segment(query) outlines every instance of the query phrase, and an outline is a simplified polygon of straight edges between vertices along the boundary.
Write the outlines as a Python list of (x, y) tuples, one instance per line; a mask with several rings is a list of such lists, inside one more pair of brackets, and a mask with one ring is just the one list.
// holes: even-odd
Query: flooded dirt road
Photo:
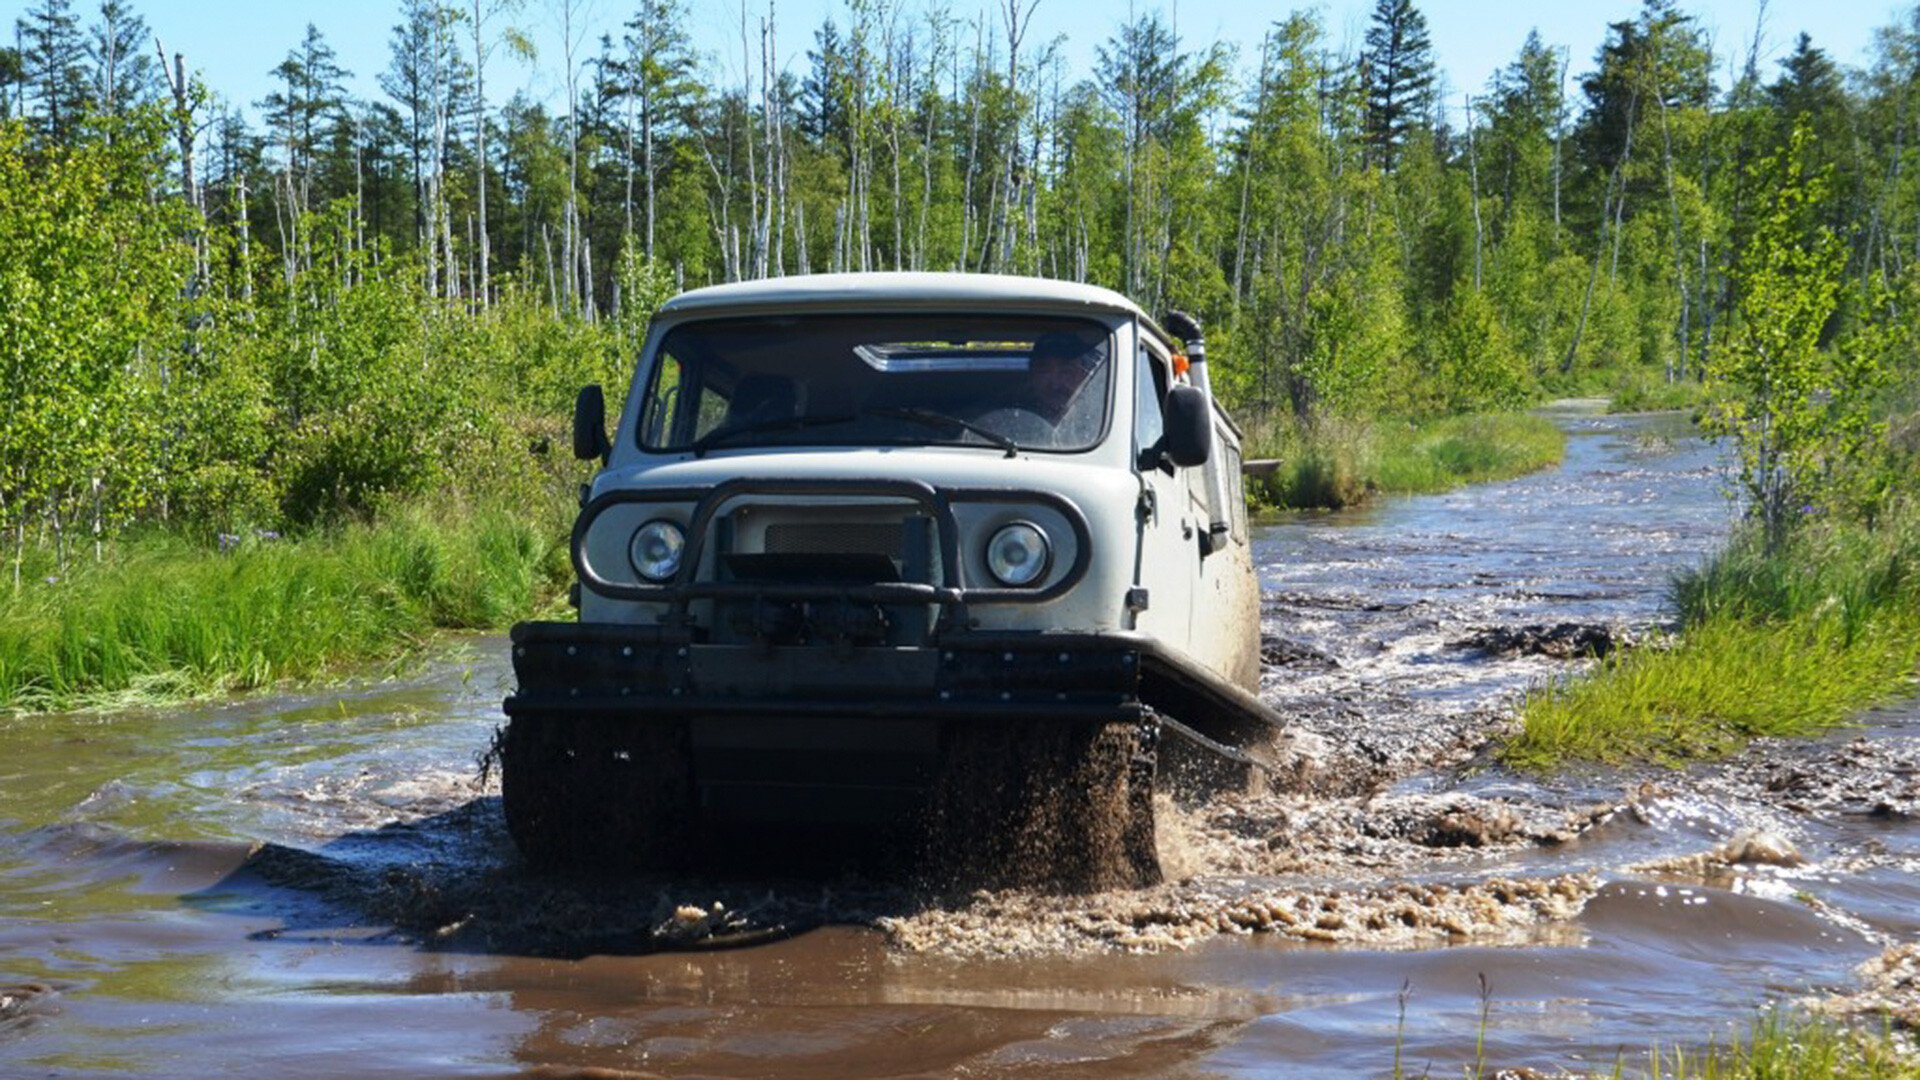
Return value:
[(1665, 575), (1714, 547), (1730, 521), (1713, 455), (1669, 418), (1605, 418), (1569, 411), (1565, 468), (1507, 484), (1283, 521), (1260, 532), (1269, 699), (1294, 719), (1289, 790), (1160, 808), (1164, 887), (1066, 899), (1007, 893), (941, 896), (856, 881), (542, 881), (519, 868), (500, 822), (496, 788), (475, 784), (509, 681), (502, 638), (473, 638), (415, 673), (309, 692), (144, 712), (0, 721), (0, 1077), (135, 1076), (1295, 1077), (1393, 1074), (1459, 1075), (1483, 1030), (1488, 1065), (1560, 1070), (1639, 1063), (1653, 1040), (1696, 1043), (1738, 1029), (1768, 1000), (1834, 1002), (1876, 990), (1856, 969), (1878, 957), (1896, 982), (1920, 932), (1920, 707), (1889, 707), (1818, 743), (1763, 745), (1735, 760), (1690, 770), (1519, 777), (1486, 760), (1517, 692), (1659, 624)]

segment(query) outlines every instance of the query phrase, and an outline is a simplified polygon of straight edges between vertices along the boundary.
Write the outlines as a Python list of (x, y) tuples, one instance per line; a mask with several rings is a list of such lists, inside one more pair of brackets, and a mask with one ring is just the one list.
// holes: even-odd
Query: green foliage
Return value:
[(1526, 414), (1456, 416), (1422, 423), (1333, 420), (1307, 427), (1269, 417), (1251, 427), (1249, 458), (1277, 458), (1281, 466), (1272, 474), (1249, 481), (1249, 493), (1258, 505), (1270, 508), (1338, 508), (1359, 503), (1376, 492), (1405, 493), (1438, 492), (1466, 484), (1516, 477), (1558, 463), (1564, 451), (1564, 437), (1550, 421)]
[(1827, 505), (1827, 480), (1854, 460), (1881, 431), (1873, 419), (1874, 393), (1885, 380), (1879, 342), (1857, 341), (1835, 351), (1821, 348), (1822, 336), (1838, 309), (1845, 256), (1840, 241), (1818, 221), (1827, 192), (1826, 177), (1807, 168), (1811, 129), (1801, 121), (1784, 149), (1755, 166), (1756, 184), (1770, 193), (1737, 270), (1740, 324), (1731, 340), (1709, 358), (1706, 375), (1717, 404), (1705, 419), (1709, 431), (1734, 440), (1741, 457), (1741, 480), (1769, 547), (1781, 545), (1796, 522)]
[(167, 316), (187, 274), (192, 251), (179, 239), (187, 220), (178, 204), (149, 205), (145, 198), (151, 157), (159, 145), (160, 130), (150, 117), (116, 126), (117, 139), (94, 138), (44, 151), (31, 150), (23, 124), (0, 123), (0, 382), (9, 387), (8, 408), (0, 422), (0, 529), (20, 529), (37, 514), (68, 527), (86, 515), (105, 526), (144, 511), (151, 496), (150, 478), (165, 438), (149, 405), (169, 381), (168, 358), (177, 328)]
[(1844, 722), (1855, 710), (1896, 693), (1920, 663), (1920, 512), (1909, 502), (1873, 527), (1837, 522), (1800, 530), (1772, 551), (1760, 533), (1749, 533), (1702, 569), (1678, 578), (1673, 593), (1683, 624), (1682, 635), (1667, 648), (1640, 648), (1610, 659), (1592, 676), (1555, 684), (1531, 696), (1523, 707), (1524, 732), (1502, 751), (1509, 762), (1550, 768), (1569, 758), (1610, 761), (1642, 758), (1669, 760), (1730, 752), (1757, 735), (1807, 735)]
[(1667, 1078), (1671, 1080), (1911, 1080), (1920, 1075), (1920, 1069), (1903, 1037), (1889, 1028), (1866, 1030), (1826, 1017), (1773, 1007), (1754, 1020), (1744, 1041), (1737, 1033), (1724, 1042), (1716, 1039), (1698, 1052), (1679, 1048), (1649, 1051), (1645, 1073), (1628, 1072), (1623, 1061), (1614, 1071), (1614, 1077), (1639, 1076)]
[(433, 503), (395, 514), (378, 526), (350, 526), (303, 541), (239, 538), (218, 558), (175, 538), (156, 537), (128, 544), (108, 566), (80, 565), (68, 578), (31, 584), (0, 607), (0, 711), (73, 707), (150, 694), (204, 694), (262, 686), (279, 680), (317, 677), (336, 664), (403, 653), (435, 628), (496, 628), (551, 595), (568, 574), (562, 543), (565, 500), (552, 499), (543, 507), (505, 512), (500, 505)]
[(1668, 381), (1656, 373), (1640, 369), (1631, 369), (1618, 373), (1610, 388), (1608, 410), (1614, 413), (1625, 413), (1659, 411), (1684, 411), (1696, 409), (1702, 402), (1700, 384), (1688, 381)]
[(1432, 389), (1434, 411), (1446, 415), (1515, 408), (1526, 401), (1530, 392), (1528, 374), (1490, 300), (1481, 292), (1460, 289), (1436, 313), (1424, 338), (1424, 384)]

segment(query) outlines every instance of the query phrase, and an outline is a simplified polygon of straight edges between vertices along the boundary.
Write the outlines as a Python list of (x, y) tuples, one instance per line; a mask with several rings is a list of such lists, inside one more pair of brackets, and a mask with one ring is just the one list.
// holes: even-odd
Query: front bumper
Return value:
[(711, 822), (854, 824), (909, 820), (919, 812), (962, 728), (986, 722), (1025, 724), (1143, 722), (1152, 715), (1140, 695), (1143, 639), (1131, 634), (957, 634), (933, 646), (883, 647), (696, 644), (686, 632), (659, 626), (523, 622), (511, 632), (518, 689), (504, 704), (512, 722), (537, 725), (547, 722), (684, 725), (687, 762), (701, 812)]
[(550, 711), (643, 719), (648, 716), (817, 718), (944, 719), (1013, 715), (1070, 720), (1125, 720), (1141, 718), (1140, 677), (1143, 657), (1155, 651), (1151, 639), (1133, 633), (950, 633), (928, 646), (795, 646), (695, 643), (687, 633), (669, 627), (545, 622), (517, 624), (511, 635), (518, 691), (504, 703), (508, 717)]

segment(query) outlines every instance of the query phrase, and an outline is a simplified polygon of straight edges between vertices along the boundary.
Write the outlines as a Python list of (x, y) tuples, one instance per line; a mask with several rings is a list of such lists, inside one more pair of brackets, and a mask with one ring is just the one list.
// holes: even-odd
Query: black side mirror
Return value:
[(580, 390), (576, 399), (573, 426), (573, 450), (575, 457), (581, 460), (600, 459), (604, 461), (611, 447), (605, 428), (605, 401), (601, 385), (589, 383)]
[(1202, 465), (1209, 459), (1212, 447), (1213, 429), (1210, 400), (1207, 394), (1193, 386), (1178, 385), (1171, 388), (1166, 402), (1165, 455), (1176, 467), (1189, 467)]

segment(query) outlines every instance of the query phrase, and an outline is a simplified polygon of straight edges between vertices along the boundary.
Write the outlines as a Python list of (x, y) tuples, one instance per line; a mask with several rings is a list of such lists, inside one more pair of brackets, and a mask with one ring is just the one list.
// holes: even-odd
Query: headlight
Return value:
[(635, 533), (630, 543), (629, 554), (631, 564), (643, 579), (656, 583), (664, 583), (671, 580), (678, 571), (685, 544), (685, 531), (676, 523), (663, 519), (654, 519), (642, 525)]
[(1046, 535), (1035, 525), (1025, 522), (1015, 522), (996, 531), (988, 542), (986, 549), (986, 563), (993, 576), (1002, 584), (1011, 587), (1031, 586), (1043, 579), (1050, 564), (1051, 550)]

